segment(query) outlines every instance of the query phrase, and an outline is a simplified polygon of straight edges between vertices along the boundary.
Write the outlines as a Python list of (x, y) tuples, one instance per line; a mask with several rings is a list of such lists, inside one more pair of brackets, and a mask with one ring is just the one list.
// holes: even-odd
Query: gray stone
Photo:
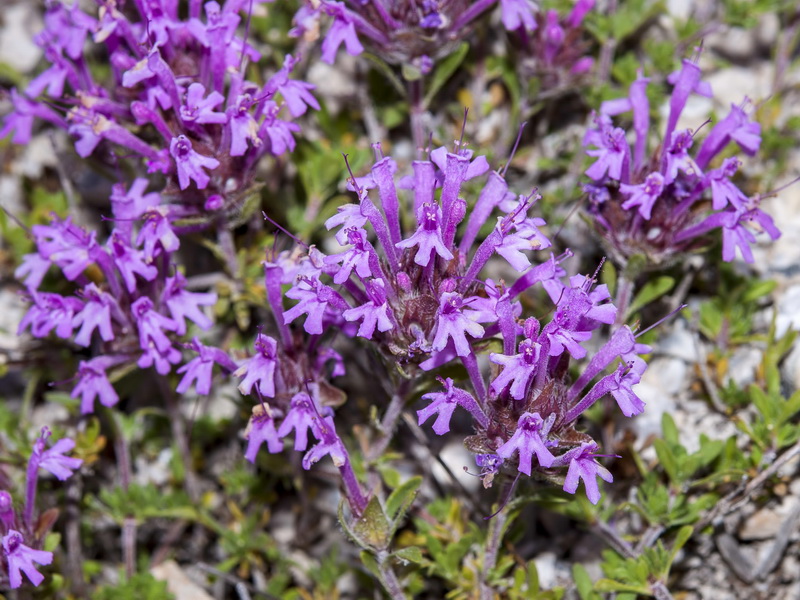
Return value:
[(42, 56), (43, 52), (33, 41), (33, 36), (43, 28), (43, 23), (36, 3), (28, 2), (21, 2), (14, 5), (4, 7), (2, 11), (3, 26), (0, 32), (0, 62), (4, 62), (21, 73), (28, 73), (35, 68)]
[(762, 508), (746, 519), (738, 533), (738, 537), (743, 540), (747, 541), (771, 539), (776, 536), (782, 528), (788, 517), (800, 500), (790, 495), (778, 506), (766, 508)]
[(725, 376), (725, 383), (732, 381), (740, 388), (747, 386), (755, 380), (756, 371), (763, 358), (763, 351), (757, 348), (746, 346), (742, 346), (734, 351), (729, 361), (728, 371)]

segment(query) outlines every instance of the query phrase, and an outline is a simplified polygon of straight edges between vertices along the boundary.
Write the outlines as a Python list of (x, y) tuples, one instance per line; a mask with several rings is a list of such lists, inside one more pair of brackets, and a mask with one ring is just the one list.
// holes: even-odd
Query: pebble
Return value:
[(709, 75), (706, 80), (711, 84), (715, 102), (719, 108), (723, 109), (722, 118), (726, 115), (731, 103), (739, 104), (745, 96), (755, 103), (762, 101), (771, 95), (774, 76), (774, 65), (764, 62), (759, 64), (746, 67), (731, 67), (723, 69)]
[[(465, 466), (473, 473), (477, 471), (474, 455), (465, 448), (462, 442), (458, 441), (449, 441), (442, 449), (439, 453), (439, 457), (450, 470), (455, 478), (470, 492), (477, 492), (481, 486), (481, 480), (473, 475), (470, 475), (463, 470)], [(434, 477), (445, 484), (450, 486), (452, 480), (440, 463), (437, 460), (432, 463), (432, 470)]]
[(695, 341), (695, 334), (689, 331), (686, 321), (682, 320), (678, 320), (669, 334), (659, 340), (656, 346), (658, 354), (664, 356), (670, 356), (681, 359), (688, 363), (694, 363), (698, 361), (697, 347)]
[(189, 578), (183, 569), (174, 560), (169, 560), (153, 567), (150, 571), (154, 578), (161, 581), (166, 581), (169, 592), (174, 596), (175, 600), (213, 600), (213, 598), (200, 586)]
[(736, 349), (729, 360), (727, 372), (724, 379), (726, 384), (731, 381), (735, 383), (740, 389), (754, 382), (757, 369), (763, 358), (763, 351), (757, 348), (749, 346), (743, 346)]
[(791, 328), (796, 330), (800, 330), (800, 283), (789, 287), (784, 292), (778, 300), (776, 306), (778, 313), (776, 319), (776, 335), (781, 338)]
[(42, 57), (43, 52), (33, 41), (33, 36), (44, 28), (38, 4), (31, 2), (20, 2), (11, 6), (3, 7), (2, 14), (4, 25), (0, 33), (0, 63), (5, 63), (14, 69), (22, 73), (28, 73), (34, 69)]
[(540, 554), (534, 558), (541, 588), (542, 589), (552, 589), (556, 584), (556, 557), (555, 553), (547, 551)]
[(776, 507), (766, 508), (762, 508), (749, 517), (743, 524), (738, 533), (738, 537), (745, 541), (764, 540), (774, 538), (782, 528), (788, 517), (800, 500), (792, 495), (783, 500), (781, 504)]

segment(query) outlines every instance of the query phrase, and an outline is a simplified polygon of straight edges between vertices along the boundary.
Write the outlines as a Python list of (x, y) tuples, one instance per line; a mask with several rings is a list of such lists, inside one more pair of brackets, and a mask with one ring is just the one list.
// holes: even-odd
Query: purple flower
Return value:
[(441, 228), (442, 212), (438, 205), (434, 203), (425, 203), (420, 208), (417, 215), (419, 226), (416, 232), (409, 238), (394, 245), (398, 248), (404, 249), (419, 246), (413, 262), (424, 267), (429, 264), (434, 252), (446, 261), (453, 260), (453, 254), (448, 250), (443, 241)]
[(523, 26), (528, 31), (533, 31), (537, 27), (534, 15), (534, 10), (533, 6), (529, 0), (500, 0), (501, 10), (501, 18), (505, 28), (509, 31), (515, 31)]
[(12, 497), (6, 490), (0, 490), (0, 521), (4, 524), (6, 529), (11, 529), (15, 526), (16, 520), (16, 515), (14, 510)]
[(134, 293), (137, 288), (136, 274), (137, 274), (147, 281), (152, 281), (158, 276), (158, 269), (153, 265), (144, 263), (142, 252), (129, 246), (125, 241), (123, 236), (119, 232), (114, 231), (111, 236), (108, 243), (114, 263), (117, 267), (129, 292)]
[(304, 327), (308, 334), (321, 334), (323, 330), (323, 317), (328, 306), (342, 311), (349, 308), (346, 302), (336, 291), (314, 279), (299, 276), (297, 284), (286, 293), (286, 297), (300, 301), (295, 306), (283, 313), (284, 324), (288, 324), (303, 314), (307, 315)]
[(175, 161), (180, 188), (184, 190), (189, 186), (190, 180), (194, 180), (198, 189), (205, 189), (211, 179), (203, 169), (215, 169), (221, 164), (217, 159), (201, 155), (193, 150), (191, 141), (182, 134), (171, 139), (170, 146), (170, 153)]
[(691, 147), (693, 142), (692, 134), (690, 130), (681, 131), (673, 133), (670, 145), (665, 155), (665, 183), (670, 184), (676, 179), (679, 170), (684, 172), (688, 177), (701, 177), (702, 173), (699, 167), (695, 162), (693, 158), (689, 156), (688, 151)]
[(445, 388), (445, 392), (429, 393), (421, 397), (432, 402), (429, 405), (417, 412), (419, 426), (423, 425), (432, 415), (438, 413), (433, 429), (438, 436), (450, 432), (450, 420), (456, 407), (460, 405), (471, 413), (482, 427), (488, 426), (488, 420), (475, 399), (465, 390), (454, 387), (452, 378), (440, 379)]
[(392, 314), (386, 299), (385, 285), (382, 279), (373, 279), (366, 282), (366, 290), (369, 297), (369, 301), (358, 307), (347, 309), (342, 313), (345, 320), (350, 322), (362, 320), (357, 335), (371, 340), (376, 328), (383, 333), (390, 330), (394, 327)]
[(600, 498), (600, 493), (597, 482), (598, 476), (607, 482), (613, 482), (613, 477), (609, 471), (597, 462), (594, 453), (597, 449), (597, 445), (593, 442), (584, 442), (581, 446), (568, 451), (560, 460), (569, 460), (569, 466), (563, 487), (564, 491), (575, 494), (579, 483), (579, 479), (583, 480), (587, 496), (592, 504), (597, 504)]
[(437, 314), (436, 331), (432, 346), (435, 351), (443, 351), (449, 339), (452, 339), (458, 356), (468, 356), (471, 351), (469, 343), (466, 338), (466, 334), (476, 338), (483, 336), (484, 328), (462, 312), (464, 306), (463, 297), (455, 292), (444, 292), (441, 297), (439, 309)]
[(504, 369), (492, 383), (490, 387), (495, 394), (499, 394), (507, 385), (511, 384), (509, 392), (513, 398), (520, 401), (524, 398), (528, 383), (535, 374), (540, 361), (541, 344), (531, 339), (527, 338), (519, 344), (519, 353), (513, 356), (507, 356), (495, 353), (490, 354), (490, 361), (496, 364), (503, 365)]
[(259, 333), (254, 343), (256, 354), (232, 374), (237, 377), (245, 376), (238, 388), (242, 394), (249, 395), (255, 382), (259, 384), (258, 389), (262, 395), (271, 398), (275, 396), (275, 370), (277, 363), (277, 341), (269, 336)]
[(253, 406), (252, 416), (244, 437), (249, 441), (245, 453), (245, 458), (254, 464), (259, 448), (266, 441), (269, 453), (280, 453), (283, 449), (283, 443), (275, 428), (275, 424), (270, 407), (266, 404)]
[(331, 265), (342, 264), (333, 277), (334, 283), (341, 285), (350, 278), (351, 273), (355, 269), (356, 273), (362, 280), (377, 274), (372, 272), (371, 258), (377, 266), (378, 261), (374, 250), (367, 239), (367, 232), (363, 229), (349, 228), (344, 231), (352, 247), (344, 252), (326, 257), (324, 262)]
[(330, 64), (334, 63), (339, 46), (344, 43), (347, 51), (351, 56), (355, 56), (363, 52), (364, 48), (358, 39), (353, 21), (349, 15), (344, 3), (332, 1), (324, 3), (325, 11), (335, 19), (328, 32), (322, 45), (322, 60)]
[(289, 411), (278, 429), (278, 436), (282, 438), (289, 434), (293, 429), (295, 432), (295, 438), (294, 449), (297, 451), (305, 451), (308, 446), (308, 430), (310, 429), (319, 440), (320, 436), (317, 435), (318, 427), (318, 422), (320, 417), (311, 397), (306, 392), (301, 392), (294, 395), (291, 401)]
[(587, 154), (598, 158), (596, 162), (585, 171), (586, 175), (595, 180), (599, 181), (608, 173), (609, 177), (622, 183), (627, 183), (628, 177), (630, 149), (625, 138), (625, 131), (620, 128), (614, 128), (609, 125), (601, 127), (599, 134), (594, 142), (598, 149), (585, 151)]
[(73, 323), (74, 315), (84, 309), (84, 303), (75, 297), (63, 297), (58, 294), (29, 290), (33, 304), (21, 321), (16, 334), (20, 335), (30, 326), (32, 336), (39, 338), (46, 337), (54, 328), (58, 337), (64, 339), (69, 338), (72, 334), (74, 327)]
[(661, 194), (664, 188), (664, 177), (658, 172), (654, 172), (649, 174), (643, 183), (638, 185), (634, 185), (620, 184), (620, 191), (628, 196), (628, 199), (622, 204), (622, 208), (627, 210), (638, 205), (638, 211), (642, 218), (650, 220), (653, 206)]
[(177, 393), (184, 394), (194, 382), (196, 386), (196, 392), (200, 395), (206, 395), (210, 393), (211, 388), (212, 370), (215, 363), (220, 365), (230, 372), (236, 371), (236, 365), (223, 350), (203, 345), (196, 336), (188, 347), (200, 354), (177, 370), (178, 374), (186, 373), (176, 388)]
[(302, 81), (290, 80), (288, 77), (289, 72), (293, 69), (297, 61), (290, 55), (286, 55), (282, 69), (274, 75), (269, 85), (274, 86), (282, 95), (291, 115), (295, 118), (304, 115), (309, 106), (316, 110), (320, 110), (320, 105), (311, 93), (316, 86)]
[(175, 252), (180, 247), (180, 241), (170, 225), (169, 214), (169, 208), (165, 206), (156, 206), (144, 213), (144, 223), (140, 230), (136, 241), (137, 245), (144, 245), (144, 254), (147, 260), (152, 260), (163, 251), (169, 253)]
[(72, 322), (73, 327), (81, 327), (74, 339), (75, 344), (87, 347), (90, 345), (92, 333), (98, 328), (101, 338), (107, 342), (114, 339), (114, 335), (111, 322), (112, 308), (116, 314), (119, 310), (116, 300), (109, 294), (100, 290), (94, 283), (90, 283), (83, 290), (82, 294), (86, 302), (81, 311), (74, 316)]
[(77, 375), (78, 382), (73, 389), (70, 396), (74, 399), (81, 395), (81, 414), (88, 414), (94, 412), (94, 402), (97, 397), (104, 406), (111, 407), (119, 401), (119, 397), (107, 377), (106, 370), (120, 361), (114, 357), (100, 356), (87, 361), (80, 361)]
[(73, 475), (73, 471), (79, 468), (83, 461), (80, 459), (64, 456), (64, 453), (74, 449), (75, 443), (71, 438), (63, 438), (59, 440), (50, 448), (46, 449), (46, 442), (51, 434), (47, 427), (43, 427), (40, 436), (34, 443), (33, 450), (30, 460), (30, 464), (44, 469), (63, 481)]
[(44, 580), (44, 576), (34, 567), (34, 562), (44, 566), (52, 563), (53, 557), (52, 552), (33, 549), (25, 545), (23, 536), (18, 531), (10, 529), (2, 539), (2, 544), (8, 567), (9, 586), (13, 589), (20, 587), (22, 583), (21, 570), (34, 586), (38, 586)]
[(340, 438), (336, 433), (332, 416), (326, 416), (322, 421), (316, 420), (315, 434), (321, 441), (310, 449), (303, 458), (302, 463), (303, 468), (307, 470), (315, 463), (328, 454), (337, 468), (345, 465), (348, 460), (347, 452)]
[(190, 292), (185, 289), (186, 278), (178, 271), (175, 276), (167, 278), (161, 300), (166, 304), (173, 321), (178, 325), (174, 332), (179, 335), (186, 334), (186, 327), (185, 320), (187, 319), (193, 322), (202, 329), (207, 329), (212, 326), (212, 321), (201, 311), (200, 306), (210, 306), (216, 303), (217, 297), (215, 293), (204, 293)]
[(200, 83), (195, 82), (189, 85), (185, 98), (184, 104), (180, 108), (180, 115), (182, 120), (186, 123), (211, 124), (225, 124), (228, 120), (228, 116), (224, 113), (212, 110), (224, 101), (224, 96), (216, 91), (212, 91), (204, 98), (206, 90), (204, 86)]
[(236, 100), (235, 104), (226, 111), (228, 118), (230, 133), (230, 156), (240, 156), (244, 155), (248, 147), (248, 143), (252, 144), (256, 149), (263, 143), (259, 136), (259, 125), (251, 113), (251, 108), (255, 102), (250, 94), (242, 94)]
[(157, 312), (154, 308), (153, 302), (147, 297), (142, 296), (131, 304), (131, 313), (134, 317), (138, 329), (140, 346), (143, 351), (154, 346), (159, 352), (165, 352), (172, 347), (170, 339), (165, 335), (163, 330), (177, 331), (179, 325), (173, 320)]
[(141, 368), (148, 368), (153, 365), (159, 375), (165, 375), (169, 373), (171, 369), (171, 365), (178, 364), (181, 360), (181, 352), (171, 346), (159, 348), (151, 344), (143, 352), (136, 364)]
[(547, 448), (544, 440), (549, 432), (553, 421), (552, 416), (545, 422), (539, 414), (526, 412), (519, 418), (516, 430), (511, 438), (497, 449), (497, 455), (508, 460), (517, 450), (519, 454), (519, 463), (518, 470), (527, 475), (531, 476), (532, 457), (535, 452), (539, 464), (546, 468), (550, 467), (555, 459)]
[(741, 163), (736, 157), (729, 157), (724, 160), (721, 167), (712, 171), (707, 175), (707, 179), (710, 183), (712, 194), (712, 208), (715, 210), (722, 210), (729, 204), (735, 209), (743, 209), (747, 202), (747, 198), (737, 186), (732, 183), (731, 179), (739, 168)]

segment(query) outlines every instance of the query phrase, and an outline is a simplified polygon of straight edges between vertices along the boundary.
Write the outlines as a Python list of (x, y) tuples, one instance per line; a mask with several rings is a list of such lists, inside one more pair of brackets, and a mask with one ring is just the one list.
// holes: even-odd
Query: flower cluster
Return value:
[[(761, 141), (759, 124), (750, 120), (742, 105), (732, 105), (729, 114), (714, 126), (694, 151), (696, 131), (676, 128), (691, 93), (711, 97), (710, 84), (701, 80), (701, 70), (695, 62), (685, 59), (680, 70), (668, 78), (674, 87), (669, 104), (669, 114), (663, 140), (653, 154), (648, 154), (649, 118), (650, 109), (646, 91), (650, 79), (640, 75), (631, 86), (628, 97), (605, 102), (595, 117), (596, 127), (587, 132), (583, 145), (595, 147), (586, 153), (597, 159), (585, 173), (594, 181), (585, 187), (590, 199), (589, 210), (615, 258), (624, 264), (632, 255), (644, 255), (651, 266), (667, 263), (680, 253), (695, 248), (704, 243), (705, 234), (714, 229), (722, 229), (722, 256), (725, 261), (733, 261), (737, 248), (746, 262), (753, 262), (751, 247), (757, 240), (752, 232), (765, 232), (773, 240), (781, 235), (771, 217), (759, 208), (760, 196), (749, 197), (735, 184), (735, 176), (742, 163), (736, 156), (724, 156), (723, 151), (734, 142), (745, 155), (752, 156), (757, 153)], [(624, 129), (613, 125), (612, 116), (632, 111), (635, 141), (632, 151)]]
[(82, 460), (63, 455), (74, 448), (75, 442), (68, 438), (63, 438), (47, 449), (47, 441), (51, 434), (45, 426), (34, 443), (33, 450), (28, 462), (25, 505), (21, 516), (16, 513), (11, 493), (0, 489), (0, 534), (2, 534), (2, 549), (3, 565), (9, 587), (13, 589), (22, 586), (22, 572), (33, 585), (37, 586), (44, 580), (44, 576), (38, 571), (34, 563), (41, 565), (50, 565), (53, 559), (52, 552), (35, 549), (41, 546), (44, 535), (52, 524), (52, 520), (45, 520), (41, 523), (34, 521), (34, 513), (36, 493), (40, 468), (44, 469), (62, 481), (67, 479), (82, 465)]
[[(118, 184), (110, 198), (116, 225), (104, 243), (98, 242), (96, 232), (90, 232), (70, 220), (54, 217), (49, 225), (36, 225), (31, 229), (38, 251), (26, 256), (16, 272), (16, 277), (23, 278), (31, 305), (19, 326), (18, 334), (28, 331), (35, 337), (44, 338), (52, 333), (81, 347), (92, 349), (94, 357), (80, 363), (72, 396), (81, 398), (81, 413), (92, 413), (96, 399), (106, 406), (117, 404), (119, 398), (107, 376), (108, 368), (135, 362), (141, 369), (153, 366), (163, 376), (183, 359), (175, 339), (187, 333), (187, 320), (201, 329), (208, 329), (213, 323), (201, 308), (216, 303), (216, 294), (188, 291), (186, 277), (174, 268), (172, 257), (181, 244), (172, 223), (184, 213), (183, 207), (162, 204), (159, 193), (146, 193), (147, 180), (137, 179), (129, 190)], [(199, 393), (209, 393), (211, 381), (211, 368), (215, 362), (231, 372), (237, 367), (222, 351), (204, 346), (196, 338), (187, 346), (200, 355), (178, 369), (184, 376), (177, 388), (182, 394), (195, 382)], [(77, 284), (75, 294), (67, 296), (39, 289), (51, 266), (56, 266), (66, 279)], [(142, 222), (137, 232), (134, 226), (136, 221)]]
[[(30, 141), (35, 118), (67, 130), (75, 140), (75, 149), (82, 158), (92, 156), (117, 168), (122, 156), (134, 158), (136, 172), (162, 173), (168, 177), (167, 191), (193, 215), (222, 214), (240, 205), (242, 194), (252, 186), (255, 165), (264, 154), (278, 155), (295, 148), (294, 134), (301, 128), (293, 121), (309, 108), (319, 109), (309, 83), (288, 79), (297, 59), (287, 55), (281, 68), (262, 85), (246, 80), (243, 74), (248, 61), (259, 61), (261, 54), (237, 33), (242, 18), (239, 13), (250, 5), (244, 0), (230, 0), (222, 6), (215, 1), (188, 3), (189, 19), (180, 17), (178, 3), (164, 0), (131, 3), (125, 10), (114, 2), (100, 2), (97, 16), (86, 14), (78, 1), (69, 6), (50, 0), (44, 19), (45, 28), (36, 38), (50, 66), (21, 90), (11, 90), (13, 110), (6, 118), (0, 137), (13, 132), (13, 142), (24, 145)], [(98, 81), (86, 58), (92, 54), (84, 47), (89, 36), (105, 53), (112, 81)]]
[(539, 91), (567, 88), (592, 69), (595, 60), (586, 54), (589, 46), (583, 25), (586, 14), (594, 8), (595, 0), (578, 0), (566, 16), (562, 16), (554, 9), (536, 13), (535, 31), (522, 39), (519, 65), (523, 73), (530, 77), (536, 77)]
[[(362, 41), (368, 43), (388, 62), (414, 66), (424, 74), (430, 71), (435, 60), (449, 54), (466, 35), (476, 19), (497, 4), (499, 0), (405, 0), (397, 1), (377, 0), (372, 2), (324, 0), (320, 2), (307, 0), (295, 16), (292, 34), (314, 40), (318, 37), (321, 19), (326, 16), (331, 23), (322, 44), (322, 60), (333, 65), (338, 50), (343, 43), (349, 55), (357, 56), (364, 51)], [(508, 31), (526, 30), (533, 31), (536, 27), (536, 5), (530, 0), (500, 0), (503, 24)]]
[[(637, 343), (629, 328), (618, 328), (574, 383), (568, 382), (568, 359), (586, 357), (584, 344), (601, 325), (614, 323), (616, 312), (605, 286), (595, 286), (594, 279), (576, 275), (563, 284), (564, 271), (559, 265), (571, 252), (535, 265), (530, 252), (551, 246), (540, 230), (545, 221), (528, 214), (537, 198), (510, 194), (503, 172), (491, 171), (471, 211), (460, 193), (464, 182), (487, 175), (487, 160), (462, 147), (435, 149), (427, 160), (413, 161), (413, 174), (397, 179), (398, 165), (375, 145), (376, 160), (369, 174), (349, 181), (360, 202), (344, 205), (325, 223), (345, 249), (328, 257), (314, 247), (298, 259), (297, 253), (265, 263), (267, 296), (276, 316), (280, 341), (261, 334), (256, 343), (256, 354), (240, 372), (243, 394), (254, 386), (275, 405), (260, 404), (251, 422), (248, 458), (255, 457), (253, 443), (267, 442), (270, 453), (282, 450), (281, 438), (302, 422), (320, 442), (303, 460), (306, 468), (321, 455), (330, 453), (338, 467), (346, 463), (346, 453), (333, 428), (332, 402), (322, 397), (320, 363), (333, 354), (323, 345), (332, 332), (363, 339), (381, 353), (392, 370), (400, 369), (409, 378), (459, 360), (468, 374), (471, 391), (455, 387), (452, 379), (442, 380), (446, 391), (423, 396), (432, 402), (418, 414), (421, 422), (438, 413), (433, 430), (440, 435), (449, 431), (449, 419), (458, 404), (473, 416), (476, 434), (465, 441), (477, 453), (487, 486), (503, 465), (514, 465), (513, 455), (519, 452), (518, 471), (531, 475), (533, 454), (537, 454), (537, 471), (568, 468), (566, 490), (575, 492), (577, 477), (583, 477), (593, 503), (599, 496), (593, 474), (609, 479), (610, 475), (595, 462), (597, 446), (587, 435), (576, 432), (572, 426), (584, 410), (606, 394), (612, 394), (627, 417), (641, 412), (643, 404), (632, 390), (646, 366), (638, 355), (650, 350)], [(557, 306), (554, 318), (544, 325), (532, 317), (522, 321), (519, 295), (540, 282)], [(496, 255), (520, 274), (511, 286), (477, 278), (486, 264)], [(504, 352), (489, 354), (489, 360), (503, 368), (486, 384), (478, 358), (499, 335)], [(623, 362), (584, 394), (586, 386), (619, 358)], [(496, 225), (483, 241), (478, 242), (480, 229), (496, 214)], [(293, 336), (288, 326), (301, 318), (307, 338)], [(287, 309), (282, 305), (281, 284), (292, 283), (285, 297), (297, 302)], [(295, 449), (306, 450), (306, 434), (296, 429)], [(404, 230), (402, 213), (416, 214), (416, 226)], [(406, 211), (397, 188), (410, 190)], [(343, 367), (337, 360), (332, 375), (343, 374)], [(305, 344), (307, 351), (297, 352), (297, 343)], [(377, 204), (369, 195), (377, 190)]]

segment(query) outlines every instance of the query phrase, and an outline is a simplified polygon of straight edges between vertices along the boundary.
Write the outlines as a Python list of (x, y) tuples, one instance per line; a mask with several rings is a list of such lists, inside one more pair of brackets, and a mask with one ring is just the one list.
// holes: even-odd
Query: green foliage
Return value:
[(598, 11), (589, 12), (585, 21), (585, 28), (601, 42), (606, 42), (611, 39), (621, 42), (639, 32), (652, 20), (665, 11), (665, 4), (661, 1), (654, 2), (650, 0), (629, 0), (624, 2), (620, 2), (616, 9), (608, 14), (603, 14)]
[(663, 439), (654, 439), (654, 445), (658, 458), (673, 485), (678, 489), (684, 489), (699, 470), (709, 467), (716, 460), (723, 450), (724, 442), (710, 439), (704, 434), (700, 434), (700, 448), (697, 452), (689, 454), (679, 440), (678, 430), (673, 418), (666, 412), (662, 417)]
[(645, 549), (640, 556), (625, 558), (610, 550), (603, 551), (604, 562), (602, 567), (606, 577), (595, 583), (595, 590), (599, 592), (624, 592), (637, 594), (645, 596), (654, 596), (652, 585), (655, 581), (666, 583), (672, 564), (679, 550), (685, 545), (692, 533), (692, 527), (686, 526), (678, 531), (670, 549), (665, 548), (660, 539), (654, 547)]
[(174, 595), (168, 591), (166, 582), (157, 580), (148, 573), (138, 573), (116, 585), (105, 585), (96, 589), (91, 596), (91, 600), (174, 600)]
[(753, 317), (760, 308), (760, 301), (774, 290), (776, 283), (770, 280), (761, 280), (743, 277), (734, 273), (731, 267), (726, 264), (721, 270), (720, 288), (718, 294), (701, 304), (699, 310), (699, 326), (701, 333), (724, 349), (731, 345), (736, 345), (759, 339), (751, 333), (753, 329)]

